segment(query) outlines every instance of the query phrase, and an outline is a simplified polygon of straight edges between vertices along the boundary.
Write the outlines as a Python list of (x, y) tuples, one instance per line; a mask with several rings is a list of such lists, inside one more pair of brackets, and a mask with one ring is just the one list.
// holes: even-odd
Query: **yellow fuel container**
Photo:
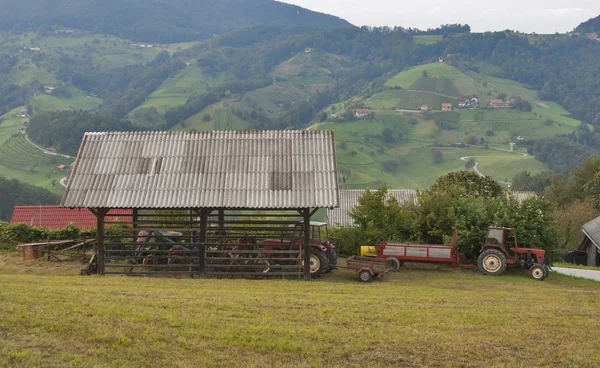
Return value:
[(360, 253), (361, 256), (370, 257), (376, 257), (377, 255), (377, 250), (375, 246), (361, 246)]

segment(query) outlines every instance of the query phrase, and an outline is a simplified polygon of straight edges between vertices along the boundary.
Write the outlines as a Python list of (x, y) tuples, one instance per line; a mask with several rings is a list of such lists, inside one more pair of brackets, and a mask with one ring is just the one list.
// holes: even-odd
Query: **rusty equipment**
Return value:
[(369, 282), (381, 275), (383, 276), (391, 271), (391, 259), (383, 259), (368, 257), (352, 257), (347, 260), (346, 268), (354, 271), (358, 273), (360, 282)]
[[(478, 268), (484, 274), (494, 276), (502, 275), (506, 269), (510, 265), (528, 269), (530, 278), (541, 281), (549, 275), (549, 268), (544, 264), (545, 258), (545, 250), (539, 249), (518, 247), (515, 228), (489, 227), (485, 242), (481, 249), (477, 263), (466, 263), (466, 257), (457, 250), (458, 238), (458, 230), (454, 231), (453, 242), (449, 245), (421, 244), (383, 242), (374, 247), (361, 246), (361, 255), (383, 259), (390, 259), (392, 271), (398, 271), (405, 261), (414, 262), (441, 263), (448, 263), (454, 267), (469, 268)], [(507, 245), (513, 246), (508, 249)]]

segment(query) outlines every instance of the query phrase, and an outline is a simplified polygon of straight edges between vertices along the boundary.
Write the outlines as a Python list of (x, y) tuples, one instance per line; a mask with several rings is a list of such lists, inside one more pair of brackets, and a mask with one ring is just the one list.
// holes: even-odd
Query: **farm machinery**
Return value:
[[(207, 268), (216, 268), (220, 271), (226, 272), (230, 269), (245, 269), (262, 273), (267, 273), (277, 269), (282, 265), (297, 264), (302, 255), (299, 247), (297, 252), (290, 254), (287, 250), (292, 245), (301, 243), (303, 239), (303, 226), (294, 226), (288, 231), (283, 231), (280, 238), (273, 237), (261, 240), (259, 245), (256, 238), (251, 235), (229, 236), (227, 231), (217, 231), (211, 236), (206, 249), (206, 258)], [(159, 230), (161, 231), (140, 231), (137, 235), (135, 250), (130, 250), (125, 265), (126, 272), (131, 272), (131, 265), (145, 265), (151, 268), (161, 267), (179, 270), (183, 267), (192, 265), (195, 261), (193, 256), (198, 252), (198, 239), (193, 236), (190, 243), (184, 243), (186, 236), (179, 232)], [(327, 224), (318, 222), (310, 222), (310, 273), (316, 277), (335, 269), (337, 262), (337, 252), (334, 244), (330, 241)], [(118, 241), (106, 245), (108, 257), (114, 253), (123, 255), (124, 247)]]
[(549, 275), (549, 269), (545, 264), (545, 251), (541, 249), (518, 247), (515, 228), (489, 227), (485, 242), (481, 248), (477, 263), (467, 263), (464, 255), (457, 250), (458, 238), (458, 229), (454, 233), (452, 244), (446, 245), (399, 243), (383, 242), (376, 246), (361, 246), (361, 256), (367, 256), (386, 259), (390, 259), (392, 271), (398, 271), (404, 262), (414, 262), (445, 263), (450, 264), (454, 267), (471, 268), (478, 268), (482, 273), (492, 276), (498, 276), (503, 274), (508, 266), (516, 266), (528, 269), (530, 278), (541, 281)]

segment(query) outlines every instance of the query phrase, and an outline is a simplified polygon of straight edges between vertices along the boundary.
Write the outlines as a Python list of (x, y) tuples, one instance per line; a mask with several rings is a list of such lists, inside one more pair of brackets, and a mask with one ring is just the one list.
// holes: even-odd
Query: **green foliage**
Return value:
[(443, 154), (441, 150), (433, 150), (432, 153), (432, 160), (434, 164), (441, 164), (443, 161)]
[(80, 232), (80, 229), (72, 224), (67, 225), (65, 228), (57, 229), (40, 228), (33, 226), (29, 226), (23, 223), (17, 224), (11, 224), (4, 222), (0, 222), (0, 243), (11, 244), (15, 244), (21, 242), (27, 243), (48, 240), (63, 240), (74, 239), (78, 237)]
[(0, 175), (0, 204), (0, 220), (8, 221), (12, 214), (13, 209), (15, 205), (33, 205), (54, 204), (58, 204), (60, 199), (57, 195), (50, 192), (46, 189), (35, 186), (15, 180), (9, 180)]
[(554, 219), (549, 215), (552, 208), (550, 203), (542, 199), (532, 198), (520, 204), (516, 198), (507, 195), (497, 183), (493, 183), (487, 178), (457, 173), (441, 177), (432, 188), (419, 192), (417, 204), (409, 203), (401, 205), (394, 199), (387, 196), (387, 188), (383, 187), (376, 191), (367, 191), (359, 200), (359, 204), (349, 214), (354, 219), (355, 227), (339, 228), (335, 230), (336, 237), (342, 241), (344, 251), (349, 254), (356, 254), (361, 245), (373, 245), (383, 241), (413, 241), (440, 244), (450, 242), (455, 228), (459, 231), (458, 249), (470, 259), (476, 259), (489, 226), (513, 227), (517, 229), (519, 245), (541, 248), (551, 252), (557, 249), (559, 245)]
[(546, 187), (550, 186), (555, 175), (548, 172), (544, 172), (534, 175), (527, 171), (523, 171), (516, 175), (512, 180), (512, 189), (515, 191), (533, 191), (537, 193), (542, 193)]

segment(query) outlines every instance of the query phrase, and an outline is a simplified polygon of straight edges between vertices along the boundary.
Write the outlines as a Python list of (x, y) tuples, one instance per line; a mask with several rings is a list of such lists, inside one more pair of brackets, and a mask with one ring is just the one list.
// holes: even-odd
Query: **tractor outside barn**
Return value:
[[(84, 137), (61, 206), (69, 208), (88, 208), (96, 215), (98, 229), (97, 274), (220, 276), (270, 276), (311, 278), (332, 270), (337, 260), (336, 248), (326, 237), (326, 224), (311, 223), (311, 218), (319, 208), (334, 208), (339, 204), (333, 131), (217, 131), (211, 132), (189, 132), (87, 133)], [(113, 211), (132, 208), (131, 214), (126, 221), (107, 221)]]

